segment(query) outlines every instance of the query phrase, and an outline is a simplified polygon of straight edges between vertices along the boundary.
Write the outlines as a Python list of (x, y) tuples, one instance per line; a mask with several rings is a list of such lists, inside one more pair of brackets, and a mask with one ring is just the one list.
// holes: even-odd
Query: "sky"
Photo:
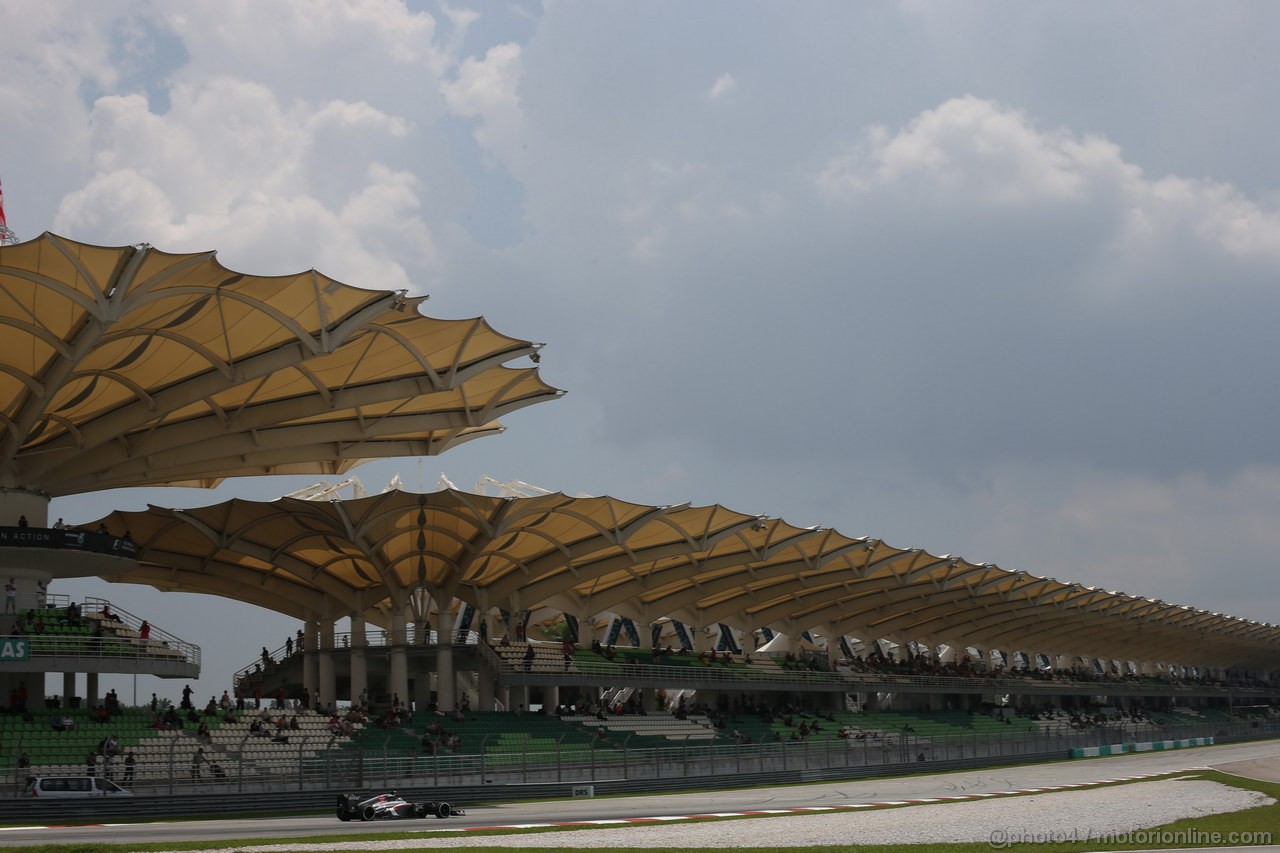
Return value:
[[(1280, 367), (1272, 336), (1280, 311), (1279, 4), (1264, 2), (599, 2), (430, 3), (389, 0), (45, 1), (0, 0), (0, 167), (9, 225), (26, 239), (47, 231), (102, 245), (149, 243), (170, 253), (215, 249), (226, 266), (263, 275), (315, 268), (354, 285), (430, 294), (425, 313), (449, 319), (484, 315), (499, 332), (543, 343), (542, 375), (568, 395), (506, 417), (507, 432), (431, 458), (373, 462), (355, 471), (371, 492), (399, 475), (406, 488), (433, 490), (442, 472), (464, 489), (483, 476), (652, 504), (719, 503), (733, 509), (1257, 620), (1280, 622), (1275, 556), (1280, 549)], [(50, 592), (100, 596), (204, 648), (197, 697), (221, 692), (264, 644), (275, 648), (300, 625), (276, 613), (216, 599), (80, 579), (57, 582)], [(317, 478), (232, 480), (216, 490), (124, 490), (55, 499), (50, 516), (85, 522), (115, 509), (203, 505), (238, 496), (268, 501)], [(182, 683), (142, 678), (137, 693), (176, 696)]]

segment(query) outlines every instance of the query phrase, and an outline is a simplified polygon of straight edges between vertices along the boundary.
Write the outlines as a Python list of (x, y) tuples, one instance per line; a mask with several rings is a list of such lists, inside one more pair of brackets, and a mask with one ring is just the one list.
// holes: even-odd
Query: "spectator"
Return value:
[(134, 778), (136, 763), (136, 759), (134, 754), (131, 750), (124, 758), (124, 768), (123, 785), (128, 786), (134, 782)]
[(86, 775), (93, 777), (97, 775), (98, 756), (96, 751), (90, 751), (86, 757)]
[(17, 590), (16, 579), (11, 577), (5, 587), (5, 597), (6, 595), (5, 610), (5, 614), (17, 614)]
[(24, 751), (20, 753), (17, 762), (17, 767), (22, 768), (29, 768), (31, 764), (30, 756)]
[(29, 524), (28, 520), (25, 515), (20, 515), (18, 522), (18, 528), (28, 528)]
[(193, 755), (191, 761), (191, 777), (197, 780), (201, 778), (201, 765), (208, 763), (203, 746), (201, 745)]
[(151, 631), (151, 627), (148, 620), (143, 620), (138, 630), (140, 639), (145, 640), (149, 640)]
[(36, 589), (37, 607), (43, 609), (47, 603), (47, 583), (42, 579), (38, 579), (36, 585)]
[(67, 525), (65, 523), (63, 517), (58, 517), (57, 522), (53, 525), (53, 529), (58, 530), (62, 530), (66, 529)]

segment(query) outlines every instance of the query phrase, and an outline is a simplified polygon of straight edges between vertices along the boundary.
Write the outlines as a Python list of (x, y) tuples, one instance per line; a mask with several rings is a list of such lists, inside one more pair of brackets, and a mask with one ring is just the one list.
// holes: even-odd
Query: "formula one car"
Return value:
[(441, 819), (465, 814), (464, 810), (455, 808), (446, 802), (411, 802), (399, 796), (395, 791), (371, 795), (351, 794), (338, 795), (336, 813), (339, 820), (348, 821), (355, 819), (366, 821), (385, 819), (415, 819), (433, 816)]

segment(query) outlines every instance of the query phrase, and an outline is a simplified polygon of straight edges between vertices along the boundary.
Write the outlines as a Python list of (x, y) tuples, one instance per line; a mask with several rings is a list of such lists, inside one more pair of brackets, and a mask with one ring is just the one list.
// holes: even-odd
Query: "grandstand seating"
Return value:
[[(91, 710), (47, 709), (30, 709), (31, 721), (25, 721), (22, 716), (14, 714), (0, 716), (0, 736), (3, 740), (3, 748), (0, 752), (0, 768), (15, 768), (18, 755), (25, 752), (31, 761), (31, 775), (83, 774), (88, 753), (97, 751), (102, 740), (110, 736), (117, 736), (122, 754), (133, 751), (139, 764), (139, 779), (146, 775), (143, 766), (146, 762), (159, 761), (167, 762), (172, 754), (178, 762), (188, 762), (200, 744), (194, 736), (194, 723), (187, 732), (160, 731), (153, 727), (154, 716), (145, 709), (125, 708), (105, 722), (99, 723)], [(61, 717), (70, 717), (76, 725), (72, 731), (54, 731), (51, 720), (55, 714)], [(202, 718), (215, 732), (221, 720), (211, 716)], [(173, 738), (179, 738), (178, 745), (188, 741), (190, 746), (174, 751)], [(116, 761), (117, 779), (122, 764)]]
[[(449, 735), (458, 735), (461, 744), (452, 753), (460, 755), (483, 755), (492, 764), (549, 763), (560, 761), (586, 760), (592, 749), (612, 749), (621, 744), (592, 736), (591, 732), (582, 727), (553, 716), (535, 713), (517, 714), (501, 712), (467, 712), (460, 721), (455, 716), (418, 712), (404, 729), (367, 727), (345, 747), (358, 748), (375, 755), (430, 755), (421, 740), (423, 735), (431, 736), (432, 727), (438, 722)], [(442, 747), (440, 755), (450, 754)]]
[[(99, 656), (131, 656), (142, 655), (183, 659), (184, 653), (180, 650), (171, 648), (161, 640), (153, 638), (143, 640), (136, 629), (122, 621), (102, 618), (98, 613), (84, 612), (78, 625), (64, 624), (65, 610), (56, 606), (28, 610), (28, 635), (33, 655), (50, 654), (77, 654)], [(29, 630), (38, 620), (44, 622), (44, 630), (38, 633)], [(95, 631), (101, 627), (100, 636), (95, 636)]]
[[(211, 732), (212, 748), (232, 761), (242, 761), (246, 775), (257, 773), (283, 773), (296, 772), (300, 761), (317, 755), (327, 749), (341, 746), (352, 741), (352, 737), (330, 733), (328, 716), (304, 710), (274, 710), (265, 708), (260, 712), (245, 712), (233, 723), (226, 723)], [(267, 726), (267, 736), (256, 736), (249, 734), (254, 719), (261, 719)], [(297, 729), (288, 724), (282, 730), (276, 726), (281, 717), (290, 723), (296, 719)], [(189, 762), (194, 747), (184, 751)]]
[(652, 713), (645, 715), (607, 715), (602, 719), (594, 715), (566, 715), (561, 718), (564, 722), (590, 729), (602, 729), (609, 733), (611, 741), (633, 747), (669, 746), (671, 741), (697, 743), (716, 739), (717, 732), (706, 715), (700, 714), (689, 715), (683, 720), (669, 713)]

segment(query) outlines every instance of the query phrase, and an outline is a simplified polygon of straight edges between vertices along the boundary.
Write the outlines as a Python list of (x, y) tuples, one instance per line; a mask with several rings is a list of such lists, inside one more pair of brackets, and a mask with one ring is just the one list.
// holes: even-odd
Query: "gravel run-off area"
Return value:
[[(1094, 789), (945, 804), (733, 820), (644, 824), (613, 828), (476, 837), (452, 831), (424, 833), (421, 838), (393, 841), (342, 841), (342, 851), (371, 851), (480, 846), (603, 848), (634, 847), (672, 848), (779, 847), (866, 844), (896, 845), (956, 842), (991, 842), (997, 848), (1010, 841), (1043, 839), (1086, 840), (1158, 826), (1182, 819), (1232, 812), (1274, 803), (1267, 795), (1202, 780), (1172, 779)], [(332, 851), (335, 845), (324, 842), (311, 844), (263, 845), (236, 848), (247, 853), (270, 853), (274, 850), (305, 851)]]

